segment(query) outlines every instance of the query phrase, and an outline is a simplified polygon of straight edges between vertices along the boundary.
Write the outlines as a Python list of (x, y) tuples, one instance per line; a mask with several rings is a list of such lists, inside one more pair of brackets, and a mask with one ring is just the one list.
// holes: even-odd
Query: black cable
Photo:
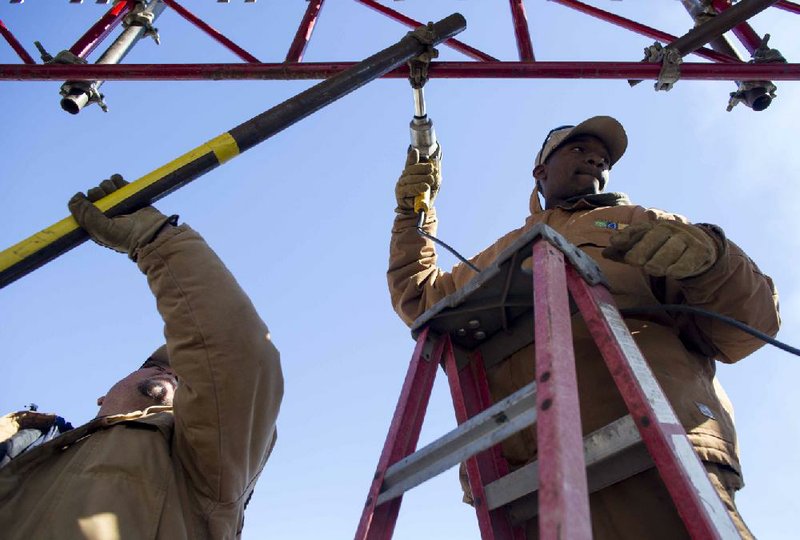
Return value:
[[(735, 319), (715, 312), (692, 306), (669, 304), (621, 309), (620, 314), (625, 315), (646, 314), (664, 312), (685, 312), (716, 319), (722, 322), (726, 323), (767, 343), (792, 354), (800, 357), (800, 350), (776, 339)], [(417, 231), (422, 237), (427, 238), (446, 249), (475, 272), (479, 273), (480, 269), (466, 259), (453, 248), (436, 237), (425, 232), (421, 226), (416, 226)]]
[(624, 315), (644, 314), (662, 312), (684, 312), (713, 318), (731, 325), (742, 331), (778, 348), (795, 355), (800, 356), (800, 350), (777, 340), (766, 334), (730, 317), (704, 309), (691, 306), (670, 304), (632, 308), (621, 309), (620, 313)]
[(480, 269), (466, 259), (461, 255), (453, 248), (444, 242), (440, 240), (434, 236), (429, 234), (422, 229), (421, 226), (416, 227), (418, 233), (423, 237), (429, 239), (447, 250), (451, 253), (457, 258), (471, 269), (477, 273), (479, 273)]

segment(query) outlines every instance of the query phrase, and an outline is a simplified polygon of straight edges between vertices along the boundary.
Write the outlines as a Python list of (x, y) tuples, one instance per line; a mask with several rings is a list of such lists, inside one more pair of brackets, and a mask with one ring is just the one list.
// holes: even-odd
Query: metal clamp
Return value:
[(409, 81), (413, 89), (421, 89), (429, 79), (429, 67), (431, 60), (438, 58), (439, 54), (438, 50), (433, 45), (436, 40), (436, 34), (431, 21), (425, 26), (421, 26), (407, 34), (427, 47), (422, 53), (408, 62), (410, 71), (409, 76)]
[(72, 65), (87, 64), (86, 60), (76, 55), (68, 50), (63, 50), (57, 53), (55, 57), (48, 52), (39, 41), (34, 41), (34, 44), (40, 53), (43, 63), (48, 64), (68, 64)]
[(123, 19), (123, 25), (126, 29), (132, 26), (144, 27), (143, 37), (151, 37), (157, 45), (160, 45), (160, 37), (157, 29), (152, 24), (155, 19), (155, 15), (153, 11), (146, 6), (144, 2), (139, 2), (135, 8)]
[(682, 62), (682, 57), (679, 50), (668, 46), (664, 47), (660, 42), (655, 42), (654, 45), (644, 48), (645, 57), (643, 61), (654, 63), (661, 63), (662, 66), (657, 81), (654, 85), (655, 91), (669, 91), (680, 78), (680, 65)]
[[(737, 91), (732, 92), (726, 110), (730, 112), (737, 104), (742, 103), (756, 111), (765, 110), (776, 96), (777, 86), (770, 81), (760, 80), (758, 81), (737, 81)], [(769, 48), (768, 43), (771, 34), (765, 34), (759, 46), (754, 52), (751, 59), (748, 63), (752, 64), (769, 63), (786, 63), (786, 58), (776, 49)]]
[(768, 43), (771, 34), (765, 34), (758, 48), (754, 52), (750, 63), (758, 64), (759, 63), (786, 63), (787, 61), (780, 52), (776, 49), (769, 48)]

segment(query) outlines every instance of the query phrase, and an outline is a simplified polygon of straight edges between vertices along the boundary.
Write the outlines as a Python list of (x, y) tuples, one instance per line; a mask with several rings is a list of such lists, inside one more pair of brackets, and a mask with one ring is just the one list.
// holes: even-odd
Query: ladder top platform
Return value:
[[(416, 339), (425, 327), (439, 335), (449, 334), (452, 342), (458, 348), (470, 351), (480, 348), (486, 361), (491, 364), (491, 358), (510, 354), (532, 341), (532, 290), (533, 284), (531, 268), (523, 269), (520, 264), (532, 255), (532, 245), (539, 239), (544, 239), (561, 252), (580, 275), (590, 284), (606, 284), (605, 279), (596, 263), (584, 252), (569, 242), (560, 234), (546, 224), (536, 224), (525, 232), (499, 255), (496, 260), (457, 291), (439, 301), (421, 315), (411, 326), (412, 336)], [(503, 338), (499, 340), (491, 339), (500, 332)]]

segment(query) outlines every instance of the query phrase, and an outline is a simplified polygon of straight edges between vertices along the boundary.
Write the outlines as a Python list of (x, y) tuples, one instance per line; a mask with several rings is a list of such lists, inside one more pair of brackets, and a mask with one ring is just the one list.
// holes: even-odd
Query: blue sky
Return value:
[[(385, 279), (395, 182), (404, 162), (413, 103), (408, 82), (394, 79), (375, 81), (159, 202), (158, 207), (181, 218), (202, 233), (250, 294), (282, 353), (287, 391), (279, 420), (280, 440), (259, 484), (246, 517), (245, 538), (350, 538), (354, 532), (414, 345), (407, 329), (391, 310)], [(725, 112), (731, 82), (679, 81), (671, 92), (654, 92), (650, 81), (631, 89), (624, 80), (431, 80), (426, 89), (428, 107), (444, 149), (444, 183), (437, 202), (441, 237), (469, 257), (527, 217), (533, 158), (547, 130), (597, 114), (612, 114), (623, 123), (631, 141), (626, 155), (613, 169), (609, 189), (627, 192), (633, 201), (722, 226), (775, 281), (780, 291), (783, 325), (779, 338), (798, 346), (800, 291), (796, 281), (798, 184), (797, 120), (800, 116), (800, 86), (795, 82), (778, 82), (778, 99), (761, 114), (742, 107)], [(0, 176), (0, 247), (5, 248), (66, 216), (67, 198), (118, 171), (132, 180), (314, 84), (310, 81), (109, 82), (103, 87), (110, 113), (92, 107), (73, 117), (59, 109), (58, 82), (3, 82)], [(161, 343), (161, 323), (143, 276), (126, 257), (88, 243), (0, 291), (0, 342), (5, 356), (0, 411), (7, 412), (31, 402), (81, 424), (96, 414), (95, 400)], [(720, 367), (719, 377), (734, 402), (746, 484), (736, 501), (754, 533), (761, 538), (792, 538), (800, 523), (800, 505), (793, 490), (800, 479), (798, 409), (799, 359), (770, 346), (735, 365)], [(539, 60), (639, 60), (650, 40), (542, 0), (526, 1), (534, 49)], [(218, 3), (208, 0), (183, 3), (264, 62), (282, 62), (307, 4), (301, 0)], [(304, 60), (343, 61), (362, 59), (400, 39), (406, 28), (350, 0), (327, 0)], [(394, 538), (478, 539), (473, 509), (463, 504), (454, 469), (405, 496)], [(69, 47), (108, 7), (30, 0), (22, 5), (0, 4), (0, 17), (33, 56), (37, 39), (52, 53)], [(517, 58), (508, 2), (406, 0), (385, 3), (419, 20), (437, 20), (457, 10), (465, 15), (469, 27), (458, 38), (502, 60)], [(143, 40), (126, 59), (130, 63), (236, 62), (240, 60), (168, 9), (158, 22), (162, 45)], [(692, 24), (679, 1), (614, 2), (596, 0), (594, 4), (679, 36)], [(751, 21), (791, 61), (800, 57), (796, 16), (773, 8)], [(421, 443), (430, 441), (456, 425), (443, 375), (435, 386)], [(19, 63), (12, 49), (0, 43), (0, 63)], [(442, 46), (442, 60), (466, 60)], [(449, 268), (455, 259), (441, 253), (440, 265)]]

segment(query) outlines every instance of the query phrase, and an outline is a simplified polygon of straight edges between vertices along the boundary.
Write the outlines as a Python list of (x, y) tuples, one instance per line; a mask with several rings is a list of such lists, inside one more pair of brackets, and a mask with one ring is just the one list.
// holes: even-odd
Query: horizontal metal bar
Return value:
[[(136, 64), (114, 65), (46, 65), (0, 64), (0, 80), (28, 81), (33, 80), (224, 80), (319, 80), (335, 75), (353, 66), (353, 62), (313, 63), (291, 64), (278, 63), (246, 64)], [(522, 79), (658, 79), (661, 65), (636, 62), (537, 62), (437, 62), (431, 64), (429, 74), (431, 78), (497, 78)], [(737, 64), (683, 63), (680, 67), (682, 80), (800, 80), (800, 63)], [(408, 78), (408, 68), (404, 66), (383, 75), (389, 78)]]
[(377, 505), (402, 495), (406, 491), (458, 464), (477, 453), (491, 447), (519, 431), (535, 423), (536, 419), (536, 383), (533, 382), (495, 404), (463, 423), (459, 427), (413, 454), (397, 462), (387, 469), (381, 493), (378, 498)]
[[(583, 443), (586, 466), (590, 468), (603, 462), (641, 443), (641, 438), (631, 416), (627, 415), (586, 436)], [(533, 462), (486, 486), (487, 505), (489, 509), (493, 510), (538, 490), (539, 485), (538, 462)], [(611, 484), (605, 481), (601, 483), (590, 483), (590, 493)], [(617, 481), (629, 476), (625, 470)]]

